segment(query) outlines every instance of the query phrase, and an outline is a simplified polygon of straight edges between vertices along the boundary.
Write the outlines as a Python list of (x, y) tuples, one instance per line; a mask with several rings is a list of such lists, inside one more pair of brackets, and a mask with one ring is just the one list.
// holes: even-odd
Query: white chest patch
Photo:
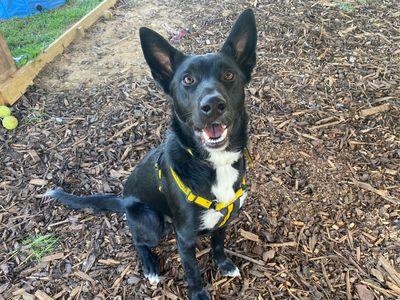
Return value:
[(213, 209), (209, 209), (205, 211), (201, 217), (201, 229), (210, 229), (215, 227), (215, 226), (220, 220), (223, 216), (223, 214)]
[(234, 183), (238, 180), (239, 172), (231, 165), (235, 162), (240, 158), (240, 152), (215, 151), (210, 153), (210, 158), (208, 159), (212, 164), (216, 171), (216, 181), (212, 187), (212, 191), (216, 198), (218, 202), (227, 203), (235, 197), (235, 192), (233, 188)]
[[(234, 183), (238, 180), (239, 172), (231, 165), (235, 162), (240, 158), (240, 152), (216, 151), (211, 151), (209, 161), (212, 164), (216, 171), (216, 180), (211, 190), (215, 197), (218, 202), (226, 203), (235, 198), (235, 192), (233, 188)], [(201, 224), (202, 229), (210, 229), (214, 227), (220, 220), (223, 216), (223, 214), (212, 209), (209, 209), (204, 212), (201, 218)], [(243, 195), (240, 200), (240, 205), (242, 205), (242, 198), (245, 199), (245, 195)]]

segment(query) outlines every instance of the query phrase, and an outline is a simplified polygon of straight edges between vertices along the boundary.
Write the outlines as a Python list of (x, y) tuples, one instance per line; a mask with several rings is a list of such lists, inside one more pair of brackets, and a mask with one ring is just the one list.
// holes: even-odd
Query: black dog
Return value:
[(76, 209), (89, 207), (102, 212), (116, 212), (125, 213), (132, 233), (133, 241), (141, 260), (145, 276), (153, 283), (158, 282), (159, 268), (157, 261), (150, 248), (157, 246), (165, 235), (174, 229), (182, 263), (188, 283), (190, 299), (210, 299), (209, 293), (203, 287), (201, 276), (195, 254), (195, 244), (197, 237), (203, 234), (211, 233), (211, 243), (213, 258), (223, 276), (240, 276), (239, 270), (224, 252), (224, 238), (226, 225), (236, 216), (246, 197), (244, 177), (246, 165), (247, 117), (244, 105), (245, 94), (244, 87), (249, 82), (256, 59), (255, 53), (257, 37), (255, 19), (252, 11), (248, 9), (242, 13), (234, 25), (228, 38), (219, 52), (211, 54), (188, 56), (175, 49), (157, 33), (147, 28), (140, 28), (140, 36), (143, 53), (154, 78), (171, 98), (172, 114), (172, 130), (167, 136), (165, 143), (154, 149), (140, 162), (126, 182), (123, 197), (115, 195), (96, 195), (85, 197), (80, 197), (65, 193), (58, 189), (49, 191), (46, 195), (55, 198), (72, 208)]

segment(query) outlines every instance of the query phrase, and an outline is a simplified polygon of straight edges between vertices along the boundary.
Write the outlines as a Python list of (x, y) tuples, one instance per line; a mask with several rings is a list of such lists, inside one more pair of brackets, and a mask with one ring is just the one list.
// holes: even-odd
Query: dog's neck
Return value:
[(230, 151), (223, 150), (219, 151), (210, 151), (209, 158), (206, 160), (210, 162), (214, 169), (218, 169), (219, 168), (227, 165), (231, 165), (238, 161), (241, 155), (241, 151)]
[(236, 125), (232, 127), (232, 131), (229, 145), (223, 150), (216, 150), (206, 149), (196, 141), (189, 129), (176, 118), (172, 120), (172, 130), (167, 136), (166, 142), (164, 147), (168, 149), (165, 157), (167, 165), (173, 168), (183, 182), (196, 194), (198, 194), (207, 199), (216, 199), (218, 202), (225, 203), (235, 197), (235, 191), (244, 175), (244, 148), (246, 147), (247, 137), (246, 131), (247, 117), (244, 111), (241, 116), (236, 120)]

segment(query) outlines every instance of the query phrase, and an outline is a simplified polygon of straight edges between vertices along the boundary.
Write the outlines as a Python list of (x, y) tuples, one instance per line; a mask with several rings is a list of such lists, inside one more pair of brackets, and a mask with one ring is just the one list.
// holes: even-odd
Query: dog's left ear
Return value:
[(177, 68), (184, 58), (184, 54), (173, 47), (160, 35), (156, 32), (143, 26), (139, 32), (143, 54), (151, 70), (153, 77), (162, 87), (168, 95), (170, 91), (170, 83)]
[(233, 27), (226, 41), (222, 47), (220, 52), (233, 58), (239, 66), (246, 77), (247, 81), (250, 80), (252, 69), (254, 68), (256, 61), (256, 52), (257, 34), (255, 17), (253, 11), (250, 9), (246, 9), (238, 18)]

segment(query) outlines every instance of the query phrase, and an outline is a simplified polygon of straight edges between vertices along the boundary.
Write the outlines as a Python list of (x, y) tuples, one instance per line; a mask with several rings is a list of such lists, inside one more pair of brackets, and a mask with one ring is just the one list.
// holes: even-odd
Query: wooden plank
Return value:
[(0, 33), (0, 83), (4, 82), (5, 81), (16, 71), (16, 67), (9, 49), (5, 40), (1, 32)]
[(16, 72), (5, 82), (0, 85), (0, 104), (6, 104), (10, 105), (16, 102), (25, 92), (28, 86), (32, 84), (34, 79), (40, 71), (46, 64), (54, 59), (57, 55), (61, 54), (64, 50), (76, 37), (81, 35), (84, 30), (88, 28), (100, 18), (104, 11), (115, 5), (118, 0), (105, 0), (101, 3), (78, 22), (74, 25), (55, 41), (46, 49), (35, 60), (30, 62)]

